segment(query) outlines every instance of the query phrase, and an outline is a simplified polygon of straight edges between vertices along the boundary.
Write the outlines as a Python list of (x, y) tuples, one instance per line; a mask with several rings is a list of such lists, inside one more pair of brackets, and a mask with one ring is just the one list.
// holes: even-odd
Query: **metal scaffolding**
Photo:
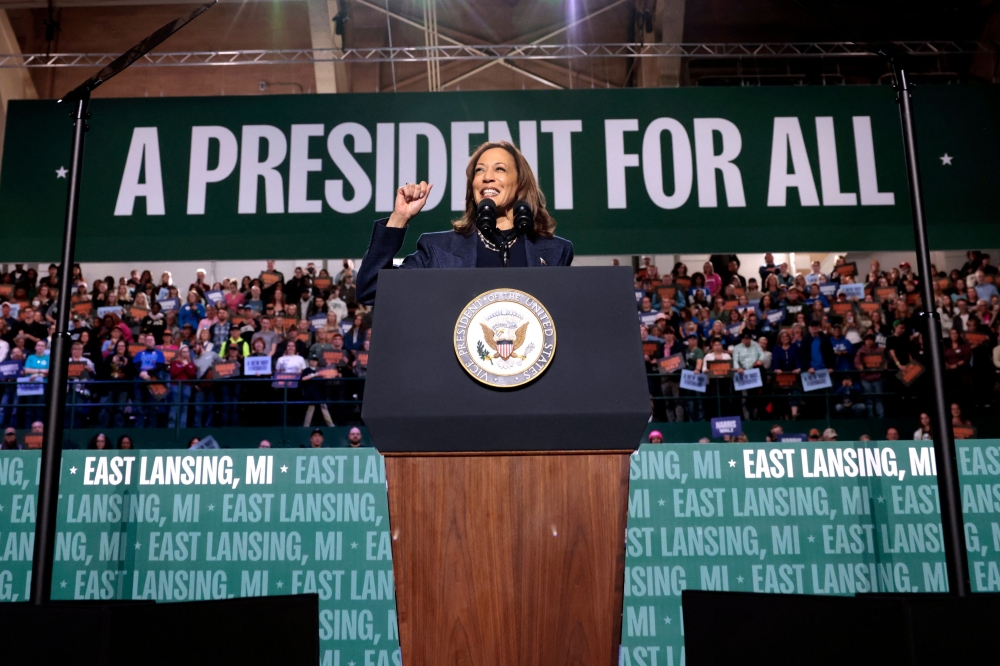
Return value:
[[(851, 42), (795, 42), (791, 43), (660, 43), (646, 44), (628, 43), (572, 44), (445, 45), (328, 49), (281, 49), (224, 51), (158, 52), (148, 53), (135, 63), (136, 67), (216, 66), (310, 64), (320, 62), (349, 63), (434, 63), (458, 61), (505, 63), (509, 61), (554, 61), (578, 59), (661, 58), (682, 58), (727, 60), (748, 58), (763, 59), (793, 59), (816, 58), (832, 60), (866, 58), (874, 58), (871, 45)], [(0, 54), (0, 68), (36, 68), (103, 67), (120, 55), (109, 53), (55, 53), (51, 54)], [(910, 41), (895, 43), (905, 54), (916, 57), (938, 57), (960, 55), (997, 55), (997, 44), (980, 41)]]

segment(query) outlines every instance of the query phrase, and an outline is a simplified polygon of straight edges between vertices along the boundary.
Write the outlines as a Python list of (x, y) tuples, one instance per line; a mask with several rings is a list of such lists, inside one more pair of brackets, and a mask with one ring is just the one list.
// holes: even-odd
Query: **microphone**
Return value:
[(514, 226), (518, 233), (526, 233), (533, 229), (534, 225), (534, 219), (532, 210), (528, 202), (521, 200), (514, 204)]
[(496, 203), (491, 199), (485, 198), (477, 205), (476, 227), (488, 238), (493, 238), (496, 228)]

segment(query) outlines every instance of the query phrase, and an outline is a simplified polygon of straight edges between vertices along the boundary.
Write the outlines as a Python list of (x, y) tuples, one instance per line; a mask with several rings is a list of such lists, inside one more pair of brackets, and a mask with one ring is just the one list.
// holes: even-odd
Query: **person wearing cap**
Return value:
[(803, 370), (807, 372), (814, 373), (819, 370), (832, 370), (835, 365), (835, 354), (829, 336), (822, 329), (822, 323), (814, 318), (809, 321), (807, 330), (803, 332), (803, 338), (800, 347), (800, 363)]
[(316, 449), (323, 448), (324, 442), (324, 432), (319, 428), (315, 428), (317, 429), (312, 430), (310, 437), (310, 447)]
[[(308, 360), (308, 365), (302, 372), (301, 378), (302, 398), (308, 405), (305, 415), (303, 427), (310, 427), (317, 407), (318, 406), (323, 419), (327, 426), (333, 427), (334, 423), (327, 404), (329, 397), (329, 384), (326, 373), (320, 369), (320, 358), (318, 354), (310, 353)], [(331, 368), (328, 372), (337, 373), (336, 369)]]
[(650, 444), (663, 444), (663, 436), (661, 432), (657, 430), (654, 430), (649, 433), (648, 439)]
[(808, 433), (807, 437), (809, 442), (817, 441), (821, 441), (821, 434), (819, 430), (813, 427)]
[(823, 431), (822, 438), (823, 441), (833, 442), (838, 440), (838, 435), (835, 429), (831, 428), (827, 428)]
[(0, 444), (0, 450), (19, 450), (21, 447), (17, 440), (16, 430), (12, 427), (8, 427), (4, 432), (3, 440)]

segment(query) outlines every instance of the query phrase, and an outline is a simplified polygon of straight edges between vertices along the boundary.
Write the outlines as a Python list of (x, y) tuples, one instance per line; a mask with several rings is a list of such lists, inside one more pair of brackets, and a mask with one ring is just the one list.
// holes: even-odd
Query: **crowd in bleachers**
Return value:
[[(858, 266), (838, 256), (832, 271), (824, 274), (818, 261), (805, 273), (792, 274), (787, 264), (776, 265), (768, 253), (762, 266), (744, 267), (735, 255), (712, 255), (697, 272), (682, 263), (663, 271), (645, 257), (635, 277), (635, 294), (655, 420), (695, 421), (722, 415), (754, 419), (853, 417), (882, 418), (921, 410), (930, 390), (923, 323), (920, 317), (922, 279), (933, 281), (934, 307), (942, 322), (947, 390), (958, 434), (968, 434), (970, 425), (962, 410), (980, 412), (996, 400), (1000, 367), (1000, 296), (996, 268), (987, 254), (971, 250), (964, 265), (945, 272), (932, 265), (932, 275), (923, 278), (906, 261), (897, 266)], [(762, 386), (739, 390), (733, 376), (760, 372)], [(686, 381), (700, 373), (711, 378), (700, 391)], [(829, 389), (811, 391), (816, 379), (829, 377)]]
[[(148, 271), (88, 280), (77, 264), (72, 275), (70, 388), (67, 399), (67, 423), (72, 427), (194, 427), (274, 424), (277, 406), (306, 426), (320, 416), (328, 426), (357, 422), (368, 360), (371, 312), (355, 300), (353, 262), (347, 261), (334, 276), (310, 263), (287, 278), (269, 261), (257, 277), (230, 278), (210, 285), (201, 269), (187, 285), (164, 272), (157, 283)], [(0, 278), (0, 427), (26, 428), (41, 418), (52, 337), (55, 331), (59, 268), (52, 264), (41, 278), (33, 270), (18, 265)]]
[[(308, 427), (320, 418), (329, 426), (358, 422), (369, 351), (370, 310), (356, 301), (353, 263), (347, 260), (334, 276), (310, 263), (286, 277), (269, 260), (257, 277), (228, 278), (210, 285), (201, 269), (187, 285), (165, 272), (156, 281), (149, 271), (132, 271), (129, 276), (85, 277), (77, 264), (72, 274), (70, 387), (66, 420), (70, 427), (196, 427), (300, 423)], [(667, 272), (644, 257), (635, 278), (635, 295), (654, 420), (677, 422), (740, 414), (745, 419), (885, 417), (918, 411), (930, 388), (922, 321), (918, 316), (922, 278), (905, 262), (898, 266), (857, 266), (841, 257), (827, 274), (816, 261), (807, 272), (794, 273), (767, 254), (763, 266), (744, 267), (735, 255), (714, 255), (697, 271), (679, 262)], [(964, 265), (944, 272), (932, 266), (933, 291), (944, 334), (947, 387), (957, 428), (996, 401), (1000, 368), (1000, 296), (996, 269), (988, 255), (970, 250)], [(51, 264), (43, 276), (17, 265), (0, 277), (0, 428), (29, 429), (41, 420), (52, 336), (55, 330), (59, 268)], [(830, 388), (807, 392), (802, 375), (830, 377)], [(738, 389), (733, 375), (751, 375), (760, 370), (762, 386)], [(684, 388), (689, 375), (710, 376), (700, 391)]]

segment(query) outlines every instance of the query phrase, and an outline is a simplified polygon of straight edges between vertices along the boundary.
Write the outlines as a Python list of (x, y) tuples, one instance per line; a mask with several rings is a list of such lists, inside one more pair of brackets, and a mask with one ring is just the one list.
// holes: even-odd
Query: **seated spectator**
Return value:
[(835, 391), (833, 401), (835, 411), (838, 416), (845, 415), (853, 415), (857, 417), (864, 417), (868, 412), (868, 407), (860, 400), (862, 393), (853, 383), (852, 379), (848, 377), (843, 379)]

